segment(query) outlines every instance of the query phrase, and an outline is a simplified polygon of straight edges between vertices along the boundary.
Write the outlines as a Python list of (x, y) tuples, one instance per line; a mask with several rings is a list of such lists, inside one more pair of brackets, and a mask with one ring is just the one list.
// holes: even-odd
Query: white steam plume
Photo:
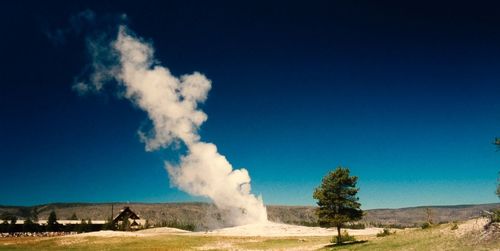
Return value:
[[(105, 69), (101, 67), (92, 67), (95, 71), (91, 77), (90, 83), (77, 83), (73, 88), (78, 91), (100, 90), (103, 84), (100, 79), (114, 79), (125, 88), (124, 96), (146, 112), (152, 122), (153, 127), (149, 133), (139, 132), (141, 140), (145, 142), (146, 150), (150, 151), (169, 146), (172, 142), (180, 140), (186, 145), (188, 151), (177, 166), (166, 162), (165, 166), (170, 176), (171, 184), (192, 195), (208, 197), (221, 209), (226, 213), (225, 221), (229, 224), (240, 225), (267, 221), (267, 212), (262, 200), (251, 193), (250, 177), (246, 169), (234, 169), (224, 156), (218, 153), (216, 145), (200, 141), (198, 130), (201, 124), (207, 119), (207, 115), (202, 111), (198, 109), (198, 104), (205, 101), (212, 84), (203, 74), (196, 72), (178, 77), (172, 75), (168, 68), (155, 64), (151, 45), (131, 34), (125, 26), (120, 26), (117, 39), (111, 45), (112, 49), (107, 52), (116, 55), (118, 63)], [(94, 66), (100, 64), (93, 61)], [(108, 76), (105, 78), (95, 76)]]

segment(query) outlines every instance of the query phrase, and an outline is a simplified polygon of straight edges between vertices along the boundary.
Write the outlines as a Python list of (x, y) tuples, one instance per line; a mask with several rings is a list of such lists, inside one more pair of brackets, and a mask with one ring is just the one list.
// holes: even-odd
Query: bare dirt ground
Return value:
[(193, 233), (189, 231), (176, 228), (165, 227), (161, 227), (159, 228), (152, 228), (139, 231), (136, 233), (147, 234), (165, 234), (163, 233), (176, 234), (191, 233)]
[[(199, 236), (234, 236), (249, 237), (253, 236), (272, 237), (289, 237), (312, 236), (333, 236), (337, 234), (337, 230), (333, 228), (310, 227), (271, 222), (264, 223), (252, 224), (247, 225), (218, 229), (202, 232), (194, 232), (173, 228), (166, 227), (146, 229), (134, 232), (111, 231), (109, 230), (85, 233), (76, 235), (68, 235), (67, 238), (76, 237), (136, 237), (156, 235), (167, 234), (194, 235)], [(350, 234), (348, 235), (359, 236), (375, 235), (383, 230), (380, 228), (367, 228), (365, 229), (345, 229)]]
[[(299, 236), (332, 236), (337, 234), (337, 230), (332, 228), (311, 227), (269, 222), (265, 222), (267, 223), (252, 224), (234, 227), (224, 228), (201, 233), (196, 231), (194, 234), (225, 236), (255, 236), (276, 237)], [(367, 228), (365, 229), (358, 229), (354, 230), (350, 229), (347, 230), (350, 235), (360, 236), (361, 235), (375, 235), (383, 230), (380, 228)]]
[(466, 235), (472, 232), (479, 232), (483, 230), (488, 221), (488, 219), (484, 218), (476, 218), (478, 219), (474, 219), (466, 221), (460, 224), (458, 224), (458, 228), (459, 229), (455, 230), (455, 234), (459, 237), (465, 236)]
[[(310, 227), (271, 222), (265, 222), (267, 223), (252, 224), (225, 228), (202, 232), (193, 232), (175, 228), (164, 227), (147, 229), (134, 232), (112, 231), (108, 230), (102, 231), (85, 233), (76, 235), (64, 236), (68, 238), (75, 237), (136, 237), (156, 235), (167, 234), (195, 235), (198, 236), (236, 236), (248, 237), (252, 236), (275, 237), (286, 237), (309, 236), (333, 236), (337, 234), (337, 230), (333, 228)], [(351, 235), (358, 236), (367, 235), (375, 235), (383, 230), (380, 228), (368, 228), (364, 229), (345, 229)]]
[[(488, 219), (484, 218), (477, 218), (479, 219), (469, 220), (464, 223), (459, 225), (459, 228), (456, 234), (459, 236), (467, 236), (472, 237), (475, 243), (477, 243), (498, 239), (500, 238), (500, 224), (496, 223), (488, 225)], [(499, 249), (500, 251), (500, 246)]]
[[(173, 228), (166, 227), (149, 229), (133, 232), (111, 231), (107, 230), (66, 236), (58, 240), (58, 245), (68, 247), (79, 244), (86, 241), (88, 237), (96, 237), (112, 239), (114, 237), (149, 237), (171, 235), (202, 237), (220, 237), (224, 238), (200, 246), (194, 249), (201, 250), (246, 250), (240, 245), (248, 245), (254, 243), (257, 245), (265, 238), (271, 242), (276, 241), (280, 242), (280, 238), (295, 238), (298, 243), (286, 248), (288, 250), (317, 250), (329, 244), (330, 238), (322, 240), (312, 240), (309, 238), (322, 237), (330, 237), (337, 234), (337, 230), (317, 227), (309, 227), (270, 222), (254, 224), (219, 229), (203, 232), (194, 232)], [(382, 230), (379, 228), (368, 228), (357, 230), (346, 230), (350, 235), (361, 236), (373, 236)]]

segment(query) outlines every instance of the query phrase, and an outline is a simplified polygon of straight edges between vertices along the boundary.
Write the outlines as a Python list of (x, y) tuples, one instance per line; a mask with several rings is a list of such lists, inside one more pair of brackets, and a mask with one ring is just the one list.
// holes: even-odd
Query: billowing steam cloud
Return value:
[[(201, 124), (207, 120), (207, 115), (202, 111), (198, 109), (198, 104), (205, 101), (212, 84), (203, 74), (196, 72), (178, 77), (172, 75), (168, 68), (156, 64), (153, 55), (153, 47), (130, 33), (125, 26), (120, 26), (116, 40), (111, 43), (111, 47), (106, 50), (93, 48), (99, 55), (94, 55), (93, 72), (89, 83), (77, 83), (74, 87), (78, 91), (102, 90), (103, 80), (115, 80), (120, 85), (124, 87), (124, 96), (148, 114), (153, 126), (150, 132), (139, 132), (141, 140), (145, 143), (147, 152), (168, 146), (174, 142), (183, 142), (187, 149), (186, 155), (181, 157), (180, 162), (177, 166), (167, 162), (165, 166), (170, 176), (171, 184), (193, 195), (208, 197), (221, 209), (226, 213), (224, 218), (227, 223), (235, 225), (263, 222), (267, 221), (267, 213), (261, 198), (251, 194), (250, 177), (246, 169), (233, 170), (232, 166), (223, 155), (218, 152), (216, 145), (200, 141), (198, 130)], [(103, 67), (95, 58), (115, 58), (116, 63), (111, 66)]]

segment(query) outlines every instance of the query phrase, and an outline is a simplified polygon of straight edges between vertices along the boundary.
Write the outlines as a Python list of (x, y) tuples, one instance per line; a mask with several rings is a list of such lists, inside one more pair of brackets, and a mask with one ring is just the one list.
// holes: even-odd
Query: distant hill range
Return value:
[[(168, 222), (179, 222), (193, 224), (201, 227), (216, 226), (221, 213), (213, 204), (201, 203), (57, 203), (33, 206), (0, 206), (0, 216), (15, 215), (21, 220), (37, 212), (39, 219), (47, 219), (50, 212), (54, 210), (60, 220), (70, 219), (74, 213), (78, 219), (105, 220), (116, 214), (127, 205), (143, 219), (147, 219), (152, 225)], [(360, 222), (370, 226), (415, 226), (427, 221), (429, 211), (433, 223), (467, 220), (480, 216), (482, 211), (500, 208), (500, 202), (491, 204), (440, 206), (427, 206), (393, 209), (374, 209), (365, 211), (366, 215)], [(314, 213), (315, 207), (309, 206), (291, 206), (267, 205), (268, 217), (271, 221), (301, 225), (315, 225), (317, 219)]]

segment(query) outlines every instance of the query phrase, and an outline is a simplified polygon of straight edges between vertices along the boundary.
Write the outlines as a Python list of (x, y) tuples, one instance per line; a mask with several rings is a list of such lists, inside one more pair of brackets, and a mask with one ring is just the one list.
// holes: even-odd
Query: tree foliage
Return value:
[(47, 231), (58, 231), (59, 229), (59, 223), (57, 221), (57, 217), (55, 211), (51, 211), (51, 213), (49, 215), (47, 223)]
[(130, 229), (130, 223), (129, 218), (126, 214), (123, 218), (122, 223), (120, 225), (120, 230), (123, 231), (129, 231)]
[(23, 227), (23, 231), (26, 232), (35, 232), (37, 229), (37, 224), (36, 224), (29, 218), (27, 218), (24, 222)]
[(433, 218), (433, 210), (430, 208), (425, 208), (426, 219), (428, 224), (431, 225), (435, 224), (434, 223)]
[(105, 230), (117, 230), (117, 225), (110, 217), (103, 226), (102, 229)]
[(16, 221), (17, 219), (17, 217), (15, 215), (8, 212), (4, 212), (0, 215), (0, 219), (8, 223), (8, 222), (13, 220), (15, 218)]
[(500, 172), (499, 172), (497, 180), (497, 185), (496, 194), (500, 199)]
[(80, 233), (85, 232), (89, 231), (88, 230), (88, 226), (87, 223), (83, 218), (80, 223), (76, 228), (76, 231)]
[(9, 232), (13, 233), (14, 232), (16, 231), (16, 225), (18, 218), (16, 216), (12, 216), (10, 219)]
[(73, 213), (69, 219), (70, 220), (78, 220), (78, 218), (76, 214), (77, 213)]
[(495, 137), (493, 144), (497, 146), (500, 151), (500, 138)]
[(363, 217), (363, 212), (360, 208), (361, 204), (357, 201), (360, 199), (356, 196), (359, 190), (356, 186), (358, 178), (355, 176), (350, 176), (349, 168), (339, 167), (338, 168), (330, 172), (324, 177), (320, 186), (315, 189), (313, 196), (313, 198), (317, 200), (318, 207), (316, 211), (320, 226), (329, 227), (336, 227), (338, 231), (337, 243), (341, 243), (342, 241), (340, 229), (348, 222), (359, 220)]
[[(500, 199), (500, 171), (498, 174), (497, 183), (496, 194)], [(493, 144), (497, 146), (498, 149), (496, 150), (499, 151), (500, 149), (500, 138), (495, 138)]]
[(1, 233), (8, 232), (9, 226), (9, 224), (7, 220), (3, 220), (2, 224), (0, 224), (0, 231)]
[(38, 222), (39, 218), (38, 220), (38, 215), (39, 213), (37, 208), (36, 207), (32, 209), (31, 215), (30, 219), (34, 222)]

